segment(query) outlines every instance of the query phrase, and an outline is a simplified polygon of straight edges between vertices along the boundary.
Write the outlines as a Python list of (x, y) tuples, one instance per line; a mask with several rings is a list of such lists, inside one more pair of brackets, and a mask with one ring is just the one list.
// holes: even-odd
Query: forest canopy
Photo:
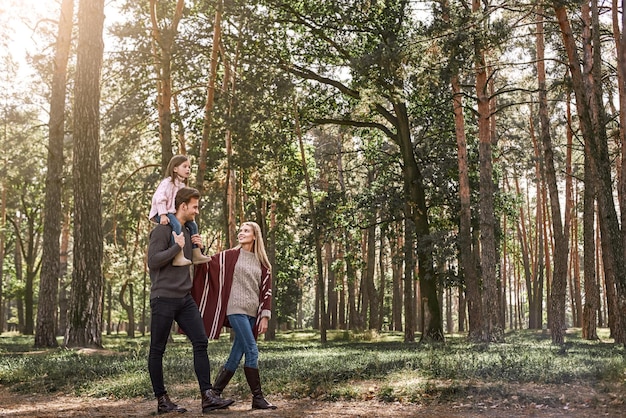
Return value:
[(267, 338), (281, 330), (316, 328), (325, 342), (327, 329), (403, 331), (405, 341), (444, 341), (446, 334), (461, 333), (473, 341), (503, 343), (506, 329), (549, 329), (553, 344), (564, 344), (566, 328), (579, 327), (585, 339), (597, 339), (597, 327), (607, 327), (616, 344), (626, 344), (626, 241), (625, 112), (626, 45), (622, 32), (624, 14), (619, 3), (450, 1), (190, 0), (92, 0), (44, 2), (11, 0), (0, 5), (0, 103), (1, 121), (0, 330), (35, 335), (35, 345), (54, 346), (62, 334), (66, 345), (102, 345), (102, 333), (145, 334), (149, 328), (149, 281), (146, 263), (150, 201), (172, 155), (187, 154), (193, 167), (189, 185), (202, 192), (199, 226), (209, 254), (235, 246), (237, 226), (250, 219), (261, 225), (273, 270), (275, 308)]

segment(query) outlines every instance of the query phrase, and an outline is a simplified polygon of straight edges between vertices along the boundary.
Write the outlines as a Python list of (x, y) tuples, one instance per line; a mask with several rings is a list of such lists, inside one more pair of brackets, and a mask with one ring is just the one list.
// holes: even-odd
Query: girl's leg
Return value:
[[(190, 233), (191, 237), (192, 236), (199, 233), (199, 230), (196, 222), (194, 221), (189, 221), (185, 223), (185, 226), (189, 229)], [(197, 245), (193, 243), (192, 248), (197, 248)]]

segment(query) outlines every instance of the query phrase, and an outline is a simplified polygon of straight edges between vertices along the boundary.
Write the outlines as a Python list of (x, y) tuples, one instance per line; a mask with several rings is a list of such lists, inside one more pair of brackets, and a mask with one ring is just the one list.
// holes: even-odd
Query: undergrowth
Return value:
[[(552, 346), (549, 335), (538, 331), (517, 331), (507, 335), (506, 342), (501, 344), (479, 345), (470, 343), (462, 336), (446, 336), (446, 343), (430, 344), (403, 343), (400, 333), (365, 333), (329, 332), (329, 342), (321, 345), (318, 334), (312, 331), (279, 333), (275, 341), (259, 341), (261, 374), (265, 391), (293, 398), (312, 397), (329, 400), (375, 397), (384, 401), (423, 401), (430, 397), (455, 397), (475, 389), (472, 382), (488, 383), (490, 390), (506, 395), (506, 385), (510, 383), (532, 383), (556, 385), (580, 382), (596, 385), (602, 383), (624, 384), (626, 365), (624, 348), (613, 344), (582, 340), (578, 332), (570, 333), (566, 344), (559, 347)], [(126, 398), (142, 396), (151, 397), (151, 387), (147, 369), (148, 337), (130, 339), (123, 336), (106, 336), (104, 340), (105, 350), (90, 352), (62, 348), (33, 351), (33, 337), (5, 334), (0, 337), (0, 385), (25, 393), (62, 391), (86, 396)], [(167, 348), (164, 363), (166, 385), (182, 394), (195, 395), (198, 390), (193, 371), (191, 346), (182, 335), (174, 335)], [(218, 341), (210, 342), (209, 349), (213, 377), (228, 355), (230, 344), (227, 334)], [(230, 393), (244, 396), (249, 391), (242, 372), (238, 370), (227, 389)]]

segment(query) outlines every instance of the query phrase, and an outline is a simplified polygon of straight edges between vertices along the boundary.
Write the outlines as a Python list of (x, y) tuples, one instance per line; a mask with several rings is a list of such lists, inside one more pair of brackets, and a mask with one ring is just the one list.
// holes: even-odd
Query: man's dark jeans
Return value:
[(151, 299), (151, 335), (148, 368), (155, 396), (160, 396), (166, 393), (163, 375), (163, 357), (173, 321), (176, 321), (179, 326), (189, 338), (193, 346), (194, 368), (200, 388), (202, 392), (212, 387), (210, 381), (210, 365), (207, 352), (208, 340), (198, 308), (192, 297), (189, 293), (185, 298), (167, 298), (159, 297)]

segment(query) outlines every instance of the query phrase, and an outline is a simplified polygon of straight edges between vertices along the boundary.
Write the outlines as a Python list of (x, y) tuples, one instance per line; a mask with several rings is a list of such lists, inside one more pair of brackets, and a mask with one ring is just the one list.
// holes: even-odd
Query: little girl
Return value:
[[(175, 155), (170, 161), (166, 170), (165, 176), (157, 188), (153, 196), (149, 218), (155, 222), (165, 225), (170, 224), (173, 230), (178, 236), (182, 231), (182, 227), (175, 215), (175, 197), (177, 193), (181, 188), (185, 187), (191, 171), (189, 159), (183, 155)], [(199, 248), (194, 243), (193, 248), (193, 260), (191, 261), (184, 256), (182, 249), (176, 256), (172, 262), (173, 266), (186, 266), (192, 264), (198, 264), (205, 263), (211, 260), (211, 257), (204, 256)], [(197, 225), (193, 220), (184, 224), (189, 230), (191, 235), (198, 234), (198, 229)], [(172, 243), (174, 243), (173, 235), (172, 237)]]

